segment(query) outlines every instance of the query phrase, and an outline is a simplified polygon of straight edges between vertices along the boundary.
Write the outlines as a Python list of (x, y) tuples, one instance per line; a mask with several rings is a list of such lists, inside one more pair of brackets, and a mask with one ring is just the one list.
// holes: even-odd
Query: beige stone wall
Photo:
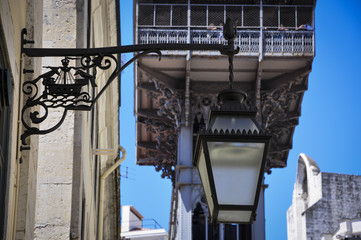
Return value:
[[(116, 78), (111, 84), (106, 91), (100, 98), (96, 104), (97, 125), (97, 148), (104, 149), (118, 149), (119, 141), (119, 104), (119, 88), (118, 81)], [(116, 46), (117, 42), (116, 15), (116, 5), (115, 0), (101, 1), (93, 0), (92, 3), (92, 47), (99, 47)], [(115, 222), (119, 210), (118, 201), (115, 194), (116, 188), (114, 180), (116, 176), (114, 171), (105, 181), (103, 220), (104, 224), (103, 233), (103, 239), (115, 239), (120, 237), (114, 234), (116, 233), (120, 223)], [(114, 163), (115, 155), (104, 155), (99, 157), (99, 164), (102, 174)], [(103, 85), (114, 69), (114, 65), (107, 71), (102, 73), (97, 80), (99, 85)]]
[[(119, 113), (118, 109), (119, 95), (119, 87), (117, 79), (112, 83), (98, 100), (94, 108), (94, 112), (83, 112), (80, 117), (82, 129), (80, 133), (82, 137), (78, 139), (81, 146), (79, 158), (81, 161), (81, 186), (79, 194), (79, 203), (84, 204), (84, 239), (96, 239), (99, 217), (97, 213), (99, 204), (99, 181), (102, 173), (114, 163), (119, 143), (119, 126), (118, 119)], [(91, 32), (90, 47), (100, 47), (115, 46), (117, 42), (116, 19), (115, 11), (116, 7), (115, 1), (91, 1)], [(115, 186), (114, 179), (114, 173), (106, 179), (105, 187), (103, 219), (104, 223), (103, 228), (103, 235), (102, 239), (115, 239), (119, 237), (116, 230), (120, 226), (115, 220), (117, 216), (116, 206), (117, 204), (114, 192), (118, 186)], [(114, 69), (114, 61), (112, 67), (107, 71), (98, 71), (98, 76), (96, 82), (100, 89), (105, 83)], [(104, 149), (113, 150), (114, 154), (106, 155), (96, 155), (92, 153), (97, 149)], [(92, 129), (92, 113), (94, 116), (93, 125), (94, 129)], [(72, 225), (79, 236), (79, 230)], [(73, 190), (73, 198), (77, 192)], [(91, 137), (93, 131), (93, 140)]]
[(14, 0), (0, 0), (0, 24), (2, 45), (7, 53), (7, 60), (13, 82), (13, 102), (11, 108), (11, 122), (10, 137), (9, 141), (10, 145), (10, 159), (8, 165), (8, 183), (7, 192), (5, 197), (7, 201), (5, 208), (7, 212), (6, 224), (5, 228), (6, 234), (5, 239), (11, 239), (15, 237), (16, 219), (16, 211), (18, 206), (17, 202), (19, 191), (19, 176), (20, 166), (18, 162), (19, 158), (19, 154), (17, 146), (18, 132), (19, 107), (20, 100), (19, 96), (20, 62), (20, 35), (21, 29), (25, 27), (26, 9), (26, 1)]
[[(22, 131), (21, 126), (18, 122), (20, 109), (24, 100), (19, 92), (20, 83), (20, 32), (25, 26), (28, 30), (28, 39), (36, 40), (34, 47), (65, 48), (74, 47), (86, 47), (87, 9), (87, 0), (46, 0), (40, 1), (0, 0), (0, 21), (8, 54), (9, 64), (14, 82), (14, 102), (12, 107), (11, 154), (7, 211), (7, 221), (6, 239), (69, 239), (71, 235), (78, 237), (84, 232), (83, 239), (97, 239), (99, 194), (99, 180), (102, 173), (114, 163), (119, 143), (118, 105), (119, 97), (119, 88), (117, 78), (96, 104), (92, 112), (68, 112), (66, 119), (60, 128), (53, 132), (42, 136), (31, 136), (30, 141), (31, 151), (18, 152), (19, 138)], [(91, 47), (115, 46), (117, 42), (116, 15), (116, 2), (112, 0), (95, 1), (91, 2)], [(117, 187), (114, 180), (116, 175), (112, 174), (107, 179), (105, 185), (104, 210), (104, 232), (103, 239), (119, 239), (118, 229), (120, 224), (115, 221), (119, 216), (116, 195)], [(33, 69), (34, 73), (23, 76), (22, 81), (32, 79), (41, 74), (41, 66), (60, 65), (59, 58), (24, 58), (22, 68)], [(40, 125), (40, 129), (46, 129), (58, 122), (62, 114), (63, 109), (56, 109), (49, 112), (48, 120)], [(93, 151), (98, 148), (113, 149), (114, 155), (94, 155)], [(111, 70), (99, 74), (97, 81), (98, 86), (102, 86), (110, 75)], [(20, 156), (23, 162), (19, 165)], [(92, 116), (95, 117), (92, 125)]]
[[(69, 239), (71, 212), (73, 162), (74, 111), (69, 111), (62, 126), (53, 132), (48, 134), (39, 136), (37, 183), (37, 188), (35, 216), (34, 239)], [(49, 48), (76, 47), (76, 0), (63, 1), (43, 0), (43, 47)], [(40, 125), (40, 129), (48, 129), (55, 125), (61, 119), (64, 109), (56, 109), (49, 112), (49, 116), (45, 122)], [(42, 58), (42, 66), (56, 66), (60, 64), (60, 58)]]
[[(33, 233), (35, 222), (35, 214), (37, 174), (38, 154), (37, 147), (38, 149), (38, 136), (32, 136), (30, 139), (30, 144), (32, 151), (25, 151), (21, 152), (22, 164), (20, 170), (20, 183), (17, 216), (16, 235), (16, 239), (33, 239)], [(27, 39), (36, 41), (33, 47), (42, 47), (42, 1), (35, 1), (27, 0), (26, 21)], [(24, 58), (23, 68), (28, 69), (34, 69), (34, 74), (29, 73), (25, 74), (24, 81), (26, 80), (33, 79), (41, 73), (41, 59), (34, 59)], [(31, 124), (29, 120), (27, 124)]]

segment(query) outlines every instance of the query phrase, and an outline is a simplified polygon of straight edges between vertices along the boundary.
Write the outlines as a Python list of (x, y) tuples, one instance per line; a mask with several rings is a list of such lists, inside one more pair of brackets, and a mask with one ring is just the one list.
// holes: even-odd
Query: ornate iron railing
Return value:
[(280, 55), (278, 54), (287, 55), (309, 55), (314, 56), (314, 31), (265, 31), (263, 35), (264, 43), (264, 53), (267, 57), (267, 55)]
[(138, 32), (138, 44), (148, 44), (169, 43), (187, 43), (188, 34), (188, 30), (176, 30), (162, 29), (164, 30), (156, 29), (139, 29)]
[[(239, 30), (237, 33), (237, 37), (235, 40), (235, 45), (240, 47), (240, 54), (245, 55), (258, 55), (260, 52), (266, 56), (284, 56), (314, 56), (314, 31), (288, 31), (252, 30)], [(138, 29), (138, 44), (172, 43), (212, 44), (224, 44), (226, 43), (221, 30), (194, 29), (190, 30), (180, 29), (170, 29), (147, 28), (143, 29)]]

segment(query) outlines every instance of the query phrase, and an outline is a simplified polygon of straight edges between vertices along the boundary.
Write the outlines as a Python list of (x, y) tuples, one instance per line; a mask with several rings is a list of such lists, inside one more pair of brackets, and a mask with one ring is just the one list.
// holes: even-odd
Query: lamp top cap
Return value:
[(235, 22), (230, 18), (228, 17), (226, 20), (226, 21), (223, 28), (223, 35), (226, 40), (230, 41), (234, 41), (237, 35), (237, 31), (236, 24), (237, 26), (237, 21)]
[(239, 89), (226, 89), (221, 91), (220, 91), (218, 95), (218, 100), (223, 104), (237, 103), (241, 103), (247, 98), (247, 94), (243, 91)]

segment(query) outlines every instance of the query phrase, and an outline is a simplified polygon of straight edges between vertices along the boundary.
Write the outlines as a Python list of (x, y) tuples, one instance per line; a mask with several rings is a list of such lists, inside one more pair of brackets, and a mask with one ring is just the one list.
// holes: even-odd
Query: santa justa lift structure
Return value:
[(241, 50), (234, 56), (233, 67), (229, 65), (228, 58), (217, 51), (162, 51), (162, 61), (155, 55), (150, 54), (138, 60), (135, 70), (135, 110), (137, 118), (137, 164), (142, 165), (152, 165), (166, 177), (172, 180), (173, 186), (169, 233), (171, 239), (264, 239), (265, 226), (263, 192), (260, 195), (256, 221), (251, 225), (210, 224), (207, 207), (197, 170), (192, 164), (195, 135), (199, 130), (206, 128), (210, 108), (218, 106), (217, 93), (228, 87), (228, 75), (231, 67), (234, 74), (234, 86), (246, 92), (248, 97), (244, 104), (244, 108), (255, 108), (258, 123), (272, 134), (265, 170), (269, 174), (272, 168), (286, 168), (288, 155), (292, 145), (292, 137), (300, 115), (303, 96), (308, 86), (308, 79), (315, 53), (315, 26), (314, 16), (315, 0), (181, 0), (174, 1), (157, 0), (134, 0), (134, 34), (135, 44), (160, 44), (164, 43), (203, 44), (225, 44), (222, 27), (228, 17), (237, 23), (237, 34), (234, 45)]

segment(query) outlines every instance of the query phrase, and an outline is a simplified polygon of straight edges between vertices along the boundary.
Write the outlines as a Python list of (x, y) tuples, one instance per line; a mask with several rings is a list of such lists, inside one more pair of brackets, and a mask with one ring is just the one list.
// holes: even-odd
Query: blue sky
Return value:
[[(265, 195), (266, 221), (266, 240), (278, 240), (287, 239), (286, 212), (292, 201), (292, 193), (296, 175), (297, 162), (299, 153), (305, 153), (314, 159), (318, 164), (322, 172), (328, 172), (361, 175), (361, 157), (358, 151), (361, 147), (361, 129), (360, 125), (361, 111), (361, 85), (359, 60), (361, 52), (361, 0), (318, 0), (316, 8), (316, 54), (309, 79), (309, 87), (304, 96), (302, 106), (302, 114), (293, 139), (293, 148), (290, 152), (287, 167), (282, 169), (273, 169), (272, 174), (266, 176), (266, 182), (269, 186)], [(121, 198), (122, 204), (130, 204), (135, 206), (146, 219), (154, 217), (164, 228), (168, 229), (171, 191), (171, 185), (170, 180), (162, 179), (153, 167), (135, 166), (135, 119), (133, 115), (133, 102), (134, 98), (133, 81), (133, 68), (129, 67), (122, 73), (122, 104), (120, 115), (120, 143), (128, 152), (128, 159), (124, 162), (122, 172), (125, 166), (129, 167), (129, 179), (121, 178)], [(128, 45), (133, 44), (132, 1), (121, 1), (122, 37), (122, 45)], [(132, 56), (128, 54), (127, 59)]]
[(357, 0), (344, 1), (340, 0), (318, 0), (316, 7), (316, 53), (309, 79), (309, 86), (304, 95), (302, 106), (302, 114), (293, 138), (293, 148), (290, 152), (287, 167), (283, 169), (274, 169), (271, 175), (266, 175), (266, 183), (270, 185), (265, 194), (266, 222), (266, 239), (287, 239), (286, 218), (286, 212), (292, 201), (293, 186), (295, 181), (298, 157), (299, 153), (305, 153), (315, 160), (319, 165), (321, 172), (328, 172), (361, 175), (361, 159), (358, 151), (361, 147), (361, 129), (360, 125), (361, 109), (361, 99), (360, 95), (361, 81), (358, 71), (360, 68), (359, 64), (361, 32), (360, 28), (361, 24), (361, 1)]
[[(134, 80), (133, 75), (134, 69), (132, 65), (122, 72), (121, 99), (122, 105), (120, 109), (120, 144), (127, 150), (127, 158), (121, 167), (121, 172), (124, 174), (128, 166), (128, 178), (121, 177), (121, 205), (133, 205), (144, 217), (144, 219), (154, 219), (164, 228), (168, 229), (168, 224), (170, 211), (171, 193), (171, 181), (168, 179), (162, 179), (159, 172), (156, 172), (154, 166), (137, 166), (135, 163), (135, 148), (136, 144), (135, 135), (134, 99)], [(121, 37), (122, 45), (133, 45), (133, 13), (131, 0), (120, 0), (121, 10)], [(125, 59), (130, 59), (134, 56), (131, 54), (126, 54)]]

